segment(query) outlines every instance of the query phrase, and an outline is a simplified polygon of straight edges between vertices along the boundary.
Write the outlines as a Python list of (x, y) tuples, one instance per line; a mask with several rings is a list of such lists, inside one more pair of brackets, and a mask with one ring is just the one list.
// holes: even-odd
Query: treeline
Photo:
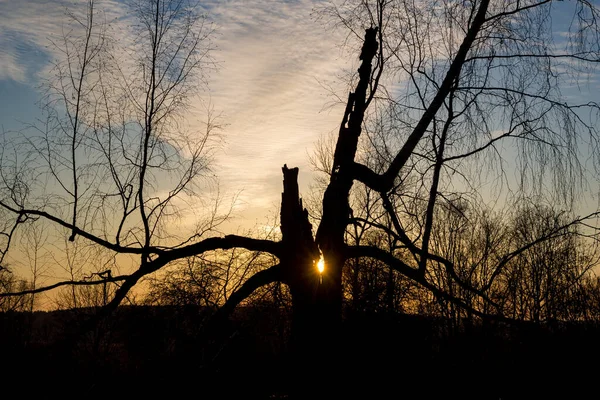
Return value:
[[(448, 201), (437, 204), (435, 224), (429, 246), (430, 253), (440, 257), (428, 259), (427, 278), (439, 292), (424, 287), (379, 261), (368, 258), (348, 259), (343, 274), (345, 312), (353, 313), (399, 313), (443, 317), (453, 326), (459, 327), (462, 322), (480, 316), (504, 317), (510, 320), (540, 322), (563, 321), (600, 321), (600, 281), (595, 272), (600, 254), (597, 244), (572, 215), (539, 205), (522, 205), (503, 215), (476, 208), (464, 201)], [(146, 280), (145, 290), (128, 298), (128, 304), (147, 305), (192, 305), (216, 309), (253, 274), (274, 262), (273, 256), (238, 249), (212, 252), (175, 263)], [(367, 218), (357, 218), (347, 233), (348, 244), (377, 247), (391, 253), (416, 270), (419, 260), (392, 234), (391, 221), (380, 220), (373, 211)], [(103, 306), (118, 287), (112, 282), (98, 285), (64, 286), (55, 291), (53, 301), (56, 309), (64, 309)], [(285, 309), (291, 308), (289, 293), (285, 284), (276, 283), (257, 290), (244, 305), (272, 305)], [(36, 294), (0, 297), (0, 311), (33, 311), (36, 306)], [(17, 277), (6, 269), (0, 275), (3, 293), (27, 291), (35, 287), (33, 283)]]
[[(479, 211), (459, 202), (446, 202), (437, 207), (436, 225), (430, 244), (431, 253), (441, 256), (440, 261), (430, 258), (427, 270), (428, 280), (448, 296), (439, 296), (379, 262), (365, 259), (349, 262), (344, 275), (347, 303), (352, 310), (381, 312), (388, 311), (444, 317), (458, 325), (463, 320), (479, 315), (501, 315), (511, 320), (541, 322), (546, 321), (597, 321), (600, 317), (600, 282), (595, 274), (599, 255), (596, 241), (588, 238), (581, 225), (574, 224), (572, 215), (541, 206), (519, 207), (509, 214), (495, 215), (488, 211)], [(353, 238), (357, 243), (385, 248), (391, 252), (404, 254), (406, 264), (416, 267), (417, 262), (382, 229), (358, 233)]]
[[(589, 238), (582, 225), (573, 223), (574, 217), (546, 206), (531, 205), (514, 208), (511, 213), (499, 214), (478, 210), (458, 201), (447, 201), (436, 208), (436, 224), (430, 243), (430, 252), (441, 257), (428, 260), (427, 278), (440, 292), (433, 292), (376, 260), (365, 258), (348, 259), (343, 274), (345, 311), (352, 313), (401, 313), (444, 317), (452, 326), (460, 326), (463, 321), (481, 316), (504, 317), (510, 320), (540, 322), (563, 321), (600, 321), (600, 281), (595, 272), (600, 254), (596, 242)], [(262, 259), (260, 254), (238, 251), (231, 251), (188, 259), (185, 264), (173, 267), (150, 280), (149, 291), (143, 303), (158, 305), (179, 305), (192, 304), (216, 308), (252, 274), (273, 260)], [(368, 223), (355, 222), (354, 229), (348, 229), (348, 243), (381, 248), (403, 259), (407, 265), (417, 268), (418, 262), (381, 222), (371, 217)], [(286, 285), (274, 284), (253, 294), (246, 304), (272, 303), (282, 307), (291, 307)]]
[[(463, 201), (439, 202), (429, 251), (441, 258), (428, 260), (428, 280), (446, 296), (441, 296), (381, 263), (369, 258), (348, 259), (344, 271), (344, 325), (341, 338), (345, 365), (339, 394), (385, 397), (400, 376), (419, 387), (421, 398), (455, 397), (484, 399), (525, 398), (531, 392), (552, 396), (557, 381), (565, 391), (587, 390), (587, 384), (574, 387), (566, 382), (592, 378), (585, 361), (600, 354), (596, 341), (600, 326), (600, 280), (595, 273), (599, 255), (597, 246), (572, 215), (539, 205), (517, 207), (502, 215), (478, 209)], [(11, 366), (7, 377), (35, 365), (34, 379), (49, 386), (63, 375), (71, 377), (71, 393), (93, 392), (98, 394), (123, 393), (171, 394), (188, 391), (190, 381), (202, 387), (201, 393), (208, 398), (231, 398), (242, 395), (257, 398), (284, 398), (289, 392), (289, 343), (292, 311), (290, 295), (284, 283), (271, 284), (254, 292), (232, 315), (226, 324), (213, 331), (207, 330), (217, 309), (254, 273), (275, 262), (269, 255), (240, 249), (207, 253), (170, 266), (144, 282), (146, 290), (127, 302), (138, 307), (122, 307), (65, 351), (60, 341), (108, 301), (118, 286), (114, 284), (65, 286), (56, 290), (55, 313), (29, 312), (35, 308), (36, 294), (0, 298), (1, 310), (25, 312), (0, 314), (0, 332), (4, 343), (13, 344), (6, 356)], [(366, 218), (357, 218), (347, 233), (347, 243), (384, 249), (403, 259), (406, 264), (416, 269), (419, 261), (385, 228), (393, 223), (373, 214)], [(33, 284), (4, 271), (2, 284), (4, 292), (29, 290)], [(456, 384), (468, 380), (468, 389)], [(452, 270), (442, 260), (452, 263)]]

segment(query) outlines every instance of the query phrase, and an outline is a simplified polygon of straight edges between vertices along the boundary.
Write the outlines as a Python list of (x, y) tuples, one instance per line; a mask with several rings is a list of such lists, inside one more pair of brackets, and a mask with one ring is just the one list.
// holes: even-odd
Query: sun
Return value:
[(322, 255), (317, 263), (317, 268), (320, 274), (321, 272), (321, 275), (324, 271), (325, 265)]

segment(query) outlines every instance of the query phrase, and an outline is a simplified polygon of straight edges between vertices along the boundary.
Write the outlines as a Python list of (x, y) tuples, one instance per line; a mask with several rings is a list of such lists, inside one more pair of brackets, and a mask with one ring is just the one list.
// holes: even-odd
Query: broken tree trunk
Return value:
[(292, 345), (296, 352), (301, 353), (309, 349), (315, 338), (315, 323), (314, 319), (317, 308), (317, 295), (320, 279), (316, 264), (320, 256), (317, 246), (313, 238), (312, 227), (308, 219), (308, 211), (303, 208), (298, 189), (298, 168), (289, 169), (286, 164), (282, 169), (284, 190), (282, 194), (281, 215), (281, 226), (283, 250), (281, 263), (283, 267), (283, 281), (288, 285), (292, 298), (293, 315), (292, 326)]
[[(366, 29), (365, 40), (360, 57), (362, 63), (359, 69), (359, 80), (355, 92), (350, 94), (341, 126), (335, 152), (331, 179), (323, 197), (323, 212), (315, 240), (312, 234), (312, 227), (308, 219), (308, 213), (302, 206), (297, 183), (298, 169), (283, 167), (284, 189), (282, 196), (281, 217), (282, 242), (284, 250), (282, 255), (283, 281), (289, 286), (292, 297), (293, 310), (292, 329), (292, 350), (296, 367), (293, 380), (297, 383), (297, 395), (301, 398), (329, 398), (335, 389), (337, 377), (341, 370), (338, 364), (340, 353), (342, 309), (342, 268), (346, 259), (344, 238), (350, 215), (349, 196), (354, 178), (352, 171), (367, 102), (367, 92), (372, 70), (371, 63), (378, 49), (377, 28)], [(322, 376), (321, 384), (329, 384), (316, 394), (307, 385), (317, 375)], [(325, 270), (320, 275), (316, 266), (321, 252), (325, 261)]]
[(283, 188), (281, 210), (281, 226), (283, 250), (281, 255), (282, 279), (289, 287), (292, 299), (292, 319), (291, 358), (292, 368), (290, 377), (293, 388), (293, 394), (295, 398), (303, 398), (312, 397), (308, 391), (305, 383), (309, 381), (310, 375), (314, 373), (315, 361), (321, 352), (320, 330), (321, 326), (319, 292), (321, 281), (316, 264), (320, 256), (318, 248), (313, 237), (312, 227), (308, 219), (308, 212), (303, 207), (299, 194), (298, 181), (298, 168), (288, 168), (286, 164), (282, 169), (283, 175)]

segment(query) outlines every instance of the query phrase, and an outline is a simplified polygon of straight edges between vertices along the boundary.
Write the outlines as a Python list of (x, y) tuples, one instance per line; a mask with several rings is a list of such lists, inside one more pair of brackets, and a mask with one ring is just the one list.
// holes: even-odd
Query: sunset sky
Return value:
[[(316, 0), (281, 1), (261, 0), (235, 0), (223, 1), (209, 0), (198, 2), (216, 29), (213, 39), (216, 49), (212, 54), (218, 66), (207, 79), (209, 85), (203, 91), (187, 121), (193, 128), (206, 118), (205, 105), (211, 103), (224, 128), (220, 133), (224, 139), (213, 167), (220, 184), (220, 192), (231, 197), (239, 193), (236, 210), (245, 223), (258, 223), (278, 207), (281, 190), (281, 166), (299, 166), (301, 191), (306, 192), (313, 177), (308, 158), (319, 138), (337, 130), (342, 112), (342, 105), (330, 106), (336, 102), (328, 87), (345, 100), (349, 83), (340, 77), (342, 73), (357, 67), (357, 56), (341, 46), (344, 42), (344, 32), (327, 26), (324, 21), (315, 19), (314, 9), (325, 2)], [(58, 53), (51, 45), (50, 38), (59, 36), (66, 20), (65, 10), (85, 12), (86, 0), (0, 0), (0, 128), (5, 132), (20, 130), (33, 123), (41, 115), (37, 103), (42, 95), (40, 87)], [(128, 21), (122, 2), (117, 0), (97, 0), (96, 7), (104, 10), (105, 19), (126, 25)], [(560, 31), (568, 29), (568, 18), (562, 19), (560, 9), (570, 6), (557, 2), (554, 26)], [(591, 94), (598, 85), (597, 79), (592, 79)]]
[(519, 399), (531, 392), (550, 399), (559, 389), (576, 397), (594, 388), (589, 359), (600, 353), (600, 0), (0, 0), (0, 333), (5, 381), (27, 382), (26, 392), (48, 396), (48, 388), (59, 388), (61, 395), (168, 394), (172, 399), (191, 390), (207, 398), (382, 398), (409, 393), (425, 398)]
[[(338, 95), (347, 92), (347, 83), (337, 77), (346, 69), (357, 65), (340, 46), (344, 38), (311, 17), (316, 1), (233, 0), (229, 1), (202, 1), (201, 5), (216, 29), (212, 37), (216, 49), (212, 54), (217, 65), (195, 103), (187, 121), (192, 129), (201, 126), (206, 117), (206, 105), (210, 103), (223, 126), (220, 144), (212, 167), (219, 183), (219, 192), (225, 204), (235, 198), (234, 218), (222, 229), (232, 232), (242, 229), (268, 228), (279, 206), (282, 188), (281, 166), (300, 167), (299, 181), (302, 192), (307, 192), (312, 179), (309, 157), (318, 138), (338, 129), (343, 106), (331, 106), (335, 99), (325, 87), (335, 89)], [(84, 14), (87, 1), (45, 0), (0, 0), (0, 128), (6, 138), (18, 131), (26, 135), (32, 132), (27, 126), (35, 123), (41, 114), (38, 104), (43, 94), (41, 86), (49, 74), (51, 62), (61, 56), (51, 44), (51, 39), (60, 36), (66, 21), (66, 9)], [(122, 1), (98, 0), (95, 5), (113, 25), (128, 23)], [(13, 251), (10, 263), (20, 276), (28, 276), (29, 268), (23, 254)], [(46, 271), (42, 284), (66, 278), (63, 271)], [(49, 303), (43, 299), (42, 308)]]
[[(199, 3), (215, 28), (213, 57), (217, 67), (207, 77), (207, 84), (193, 104), (186, 121), (192, 129), (200, 129), (206, 117), (206, 107), (209, 103), (220, 116), (221, 138), (212, 167), (219, 184), (219, 192), (228, 200), (236, 198), (235, 217), (227, 227), (230, 233), (238, 228), (252, 228), (270, 222), (279, 205), (282, 188), (281, 166), (300, 167), (300, 192), (306, 197), (314, 176), (309, 160), (319, 139), (338, 130), (344, 107), (337, 102), (334, 94), (345, 99), (349, 89), (344, 73), (357, 68), (357, 54), (344, 46), (345, 31), (333, 29), (322, 20), (315, 19), (315, 8), (323, 5), (322, 1), (313, 0), (283, 1), (259, 0), (211, 0)], [(41, 87), (53, 62), (61, 54), (52, 45), (52, 39), (61, 35), (66, 19), (66, 10), (84, 14), (87, 0), (0, 0), (0, 128), (6, 138), (19, 132), (27, 136), (31, 131), (28, 125), (35, 124), (41, 113), (38, 104), (43, 94)], [(129, 20), (122, 0), (97, 0), (96, 5), (119, 32), (127, 33)], [(590, 76), (584, 96), (581, 86), (565, 87), (567, 95), (581, 97), (582, 101), (591, 101), (600, 86), (598, 76)], [(561, 5), (557, 4), (555, 27), (559, 33), (568, 31), (568, 19), (561, 19)], [(590, 196), (587, 208), (595, 208), (598, 202)], [(508, 157), (510, 169), (515, 167), (515, 157)], [(595, 195), (597, 187), (590, 187), (587, 194)]]
[[(253, 224), (261, 221), (278, 206), (281, 189), (281, 167), (286, 163), (301, 168), (300, 186), (305, 191), (311, 179), (311, 169), (307, 161), (315, 142), (320, 136), (337, 129), (340, 119), (340, 107), (327, 107), (335, 100), (324, 86), (334, 87), (339, 94), (346, 91), (346, 85), (336, 77), (351, 64), (340, 45), (343, 38), (310, 16), (316, 2), (308, 1), (233, 0), (229, 1), (202, 1), (201, 5), (216, 28), (214, 39), (217, 50), (212, 54), (219, 67), (209, 75), (208, 86), (200, 95), (204, 105), (210, 101), (225, 128), (221, 131), (224, 141), (213, 167), (220, 183), (220, 190), (230, 196), (240, 191), (236, 210)], [(21, 129), (41, 114), (36, 104), (42, 96), (39, 88), (50, 64), (58, 55), (48, 39), (60, 34), (65, 18), (65, 8), (84, 10), (86, 1), (28, 0), (16, 1), (0, 0), (0, 123), (4, 132)], [(108, 17), (122, 17), (125, 9), (116, 1), (99, 0), (96, 6), (104, 9)], [(199, 122), (205, 118), (204, 107), (197, 104)]]

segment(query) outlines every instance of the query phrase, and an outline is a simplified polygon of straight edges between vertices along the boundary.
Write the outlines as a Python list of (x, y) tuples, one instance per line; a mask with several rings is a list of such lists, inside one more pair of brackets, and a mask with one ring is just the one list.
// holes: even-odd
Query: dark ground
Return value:
[[(69, 398), (74, 397), (92, 398), (191, 397), (203, 399), (251, 398), (288, 398), (291, 366), (288, 360), (288, 320), (285, 313), (271, 308), (245, 308), (237, 311), (229, 327), (207, 333), (202, 330), (207, 313), (195, 307), (125, 307), (74, 346), (63, 340), (69, 332), (90, 314), (92, 310), (0, 314), (1, 365), (0, 370), (5, 393), (17, 393), (19, 397), (56, 394)], [(429, 399), (578, 399), (597, 398), (598, 363), (600, 359), (600, 326), (592, 323), (555, 323), (550, 325), (482, 323), (450, 330), (448, 321), (417, 316), (371, 314), (347, 316), (341, 339), (342, 349), (338, 371), (324, 371), (315, 359), (314, 378), (305, 384), (318, 392), (324, 378), (340, 389), (335, 397), (343, 399)]]

